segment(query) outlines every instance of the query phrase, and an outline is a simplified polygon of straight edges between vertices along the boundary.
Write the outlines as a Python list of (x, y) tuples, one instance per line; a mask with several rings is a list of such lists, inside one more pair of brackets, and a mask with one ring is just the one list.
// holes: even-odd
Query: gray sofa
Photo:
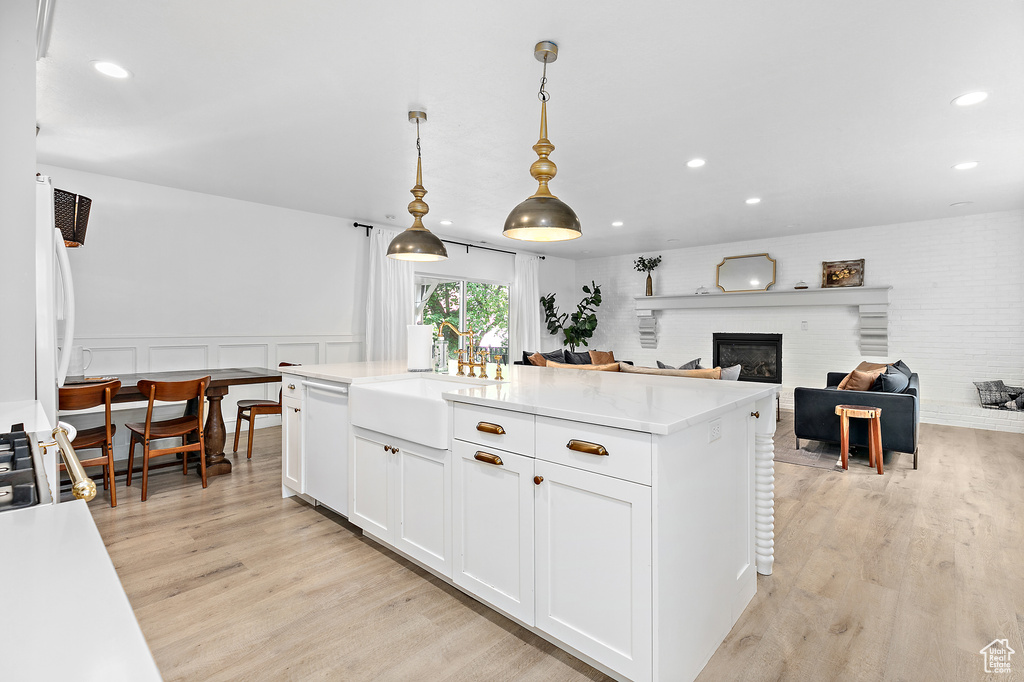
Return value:
[[(837, 387), (847, 373), (830, 372), (827, 376), (827, 388), (811, 388), (797, 387), (794, 391), (794, 430), (799, 450), (801, 439), (805, 439), (839, 443), (840, 439), (840, 419), (835, 413), (835, 406), (842, 404), (855, 404), (881, 408), (882, 449), (914, 454), (913, 468), (918, 469), (918, 438), (920, 407), (920, 389), (919, 378), (916, 373), (911, 374), (908, 387), (901, 393), (889, 393), (878, 391), (838, 391)], [(868, 446), (868, 419), (851, 419), (849, 441), (851, 445)]]

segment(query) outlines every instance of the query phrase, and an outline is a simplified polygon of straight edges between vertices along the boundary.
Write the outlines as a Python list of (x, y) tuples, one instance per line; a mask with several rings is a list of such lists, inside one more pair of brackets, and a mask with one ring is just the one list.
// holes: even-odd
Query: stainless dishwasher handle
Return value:
[(339, 386), (310, 381), (303, 380), (301, 385), (308, 387), (314, 388), (342, 395), (348, 395), (349, 391), (349, 387), (347, 385)]

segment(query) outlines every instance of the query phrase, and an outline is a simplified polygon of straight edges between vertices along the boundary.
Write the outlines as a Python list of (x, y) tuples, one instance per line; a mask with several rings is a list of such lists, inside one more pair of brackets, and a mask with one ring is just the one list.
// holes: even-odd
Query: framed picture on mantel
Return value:
[(863, 286), (864, 282), (864, 273), (865, 259), (822, 262), (822, 288), (850, 287)]

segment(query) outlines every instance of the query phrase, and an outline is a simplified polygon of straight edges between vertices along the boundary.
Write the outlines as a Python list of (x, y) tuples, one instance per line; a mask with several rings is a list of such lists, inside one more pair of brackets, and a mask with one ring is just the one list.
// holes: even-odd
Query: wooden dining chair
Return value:
[[(237, 452), (239, 440), (241, 420), (248, 421), (249, 425), (248, 429), (247, 458), (251, 460), (255, 418), (259, 415), (281, 415), (283, 387), (279, 392), (279, 396), (277, 402), (266, 400), (242, 400), (237, 402), (237, 409), (235, 430), (233, 451)], [(277, 367), (298, 366), (297, 363), (280, 362)]]
[[(182, 452), (183, 475), (188, 474), (188, 453), (198, 451), (203, 489), (207, 487), (207, 478), (203, 426), (203, 417), (205, 392), (211, 380), (210, 375), (201, 379), (172, 382), (159, 382), (141, 379), (138, 383), (138, 390), (149, 399), (145, 423), (131, 423), (124, 425), (131, 431), (127, 483), (130, 487), (134, 468), (134, 448), (137, 441), (143, 445), (142, 488), (141, 499), (147, 501), (149, 460), (153, 457)], [(194, 399), (198, 403), (197, 414), (160, 421), (153, 421), (154, 402), (179, 402)], [(151, 448), (151, 440), (181, 438), (181, 445), (156, 449)], [(189, 443), (191, 434), (196, 435), (196, 440)]]
[[(117, 428), (111, 421), (111, 401), (121, 387), (119, 379), (102, 383), (60, 387), (58, 393), (58, 410), (63, 411), (82, 410), (103, 405), (105, 409), (104, 425), (79, 431), (71, 444), (76, 452), (92, 449), (101, 449), (102, 456), (89, 459), (79, 458), (83, 467), (103, 466), (103, 488), (110, 491), (110, 507), (117, 507), (114, 475), (113, 438)], [(66, 471), (64, 463), (59, 460), (59, 471)]]

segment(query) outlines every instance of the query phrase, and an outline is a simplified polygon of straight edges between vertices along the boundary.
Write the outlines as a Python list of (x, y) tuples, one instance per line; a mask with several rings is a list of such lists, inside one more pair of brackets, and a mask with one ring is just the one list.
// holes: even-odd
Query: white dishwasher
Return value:
[(321, 504), (347, 517), (349, 513), (348, 490), (349, 423), (348, 404), (349, 385), (303, 380), (304, 400), (302, 427), (302, 449), (304, 460), (305, 493)]

